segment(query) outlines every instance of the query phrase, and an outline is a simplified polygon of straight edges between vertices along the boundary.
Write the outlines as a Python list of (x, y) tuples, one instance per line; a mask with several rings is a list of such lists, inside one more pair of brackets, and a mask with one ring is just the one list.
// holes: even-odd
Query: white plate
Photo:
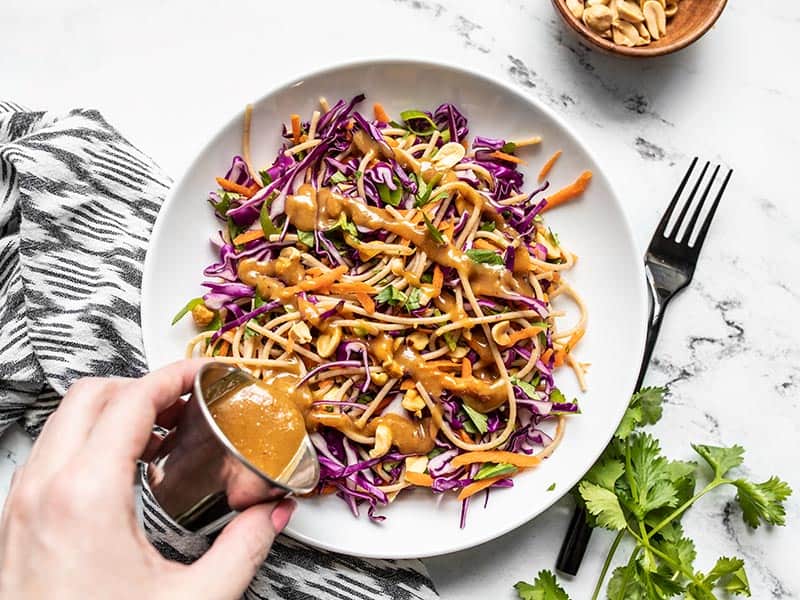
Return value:
[[(538, 134), (545, 140), (540, 148), (520, 151), (532, 166), (526, 169), (528, 188), (534, 183), (537, 169), (556, 148), (564, 151), (550, 177), (554, 190), (574, 179), (581, 170), (591, 169), (595, 174), (584, 197), (546, 215), (564, 245), (578, 254), (581, 261), (567, 276), (589, 306), (589, 327), (578, 353), (581, 360), (591, 362), (588, 393), (579, 394), (571, 372), (561, 372), (560, 383), (566, 393), (578, 396), (584, 413), (570, 419), (562, 445), (541, 467), (514, 478), (514, 488), (494, 491), (485, 510), (481, 500), (472, 503), (466, 528), (459, 530), (459, 503), (451, 496), (435, 498), (422, 490), (407, 494), (383, 511), (387, 521), (375, 525), (365, 517), (354, 519), (345, 504), (335, 497), (303, 499), (286, 533), (312, 545), (352, 555), (387, 558), (425, 557), (466, 549), (495, 538), (523, 524), (549, 507), (575, 484), (605, 447), (622, 415), (634, 384), (643, 349), (647, 303), (642, 263), (620, 204), (599, 163), (563, 121), (540, 103), (499, 82), (449, 66), (403, 61), (380, 61), (335, 67), (301, 78), (266, 95), (254, 105), (252, 139), (255, 164), (271, 164), (279, 144), (279, 128), (292, 112), (309, 116), (321, 95), (333, 102), (363, 92), (368, 96), (361, 109), (371, 114), (371, 102), (380, 101), (391, 116), (405, 109), (432, 109), (445, 101), (455, 103), (469, 119), (470, 133), (502, 138), (517, 138)], [(173, 314), (190, 298), (201, 294), (202, 269), (216, 259), (207, 238), (218, 226), (206, 201), (208, 191), (215, 187), (214, 177), (225, 173), (233, 155), (240, 153), (242, 114), (236, 114), (198, 155), (162, 207), (154, 228), (143, 276), (142, 324), (146, 354), (151, 369), (183, 357), (185, 343), (195, 332), (189, 318), (170, 328)]]

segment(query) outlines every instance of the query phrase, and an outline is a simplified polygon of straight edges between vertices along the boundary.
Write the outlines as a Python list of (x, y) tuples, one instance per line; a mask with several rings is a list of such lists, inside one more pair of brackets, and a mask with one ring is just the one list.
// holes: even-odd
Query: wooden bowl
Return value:
[(565, 22), (580, 36), (600, 48), (613, 54), (641, 58), (665, 55), (685, 48), (705, 34), (714, 24), (726, 6), (728, 0), (680, 0), (677, 14), (667, 22), (667, 33), (659, 40), (643, 46), (632, 47), (620, 46), (594, 32), (580, 20), (575, 18), (567, 7), (565, 0), (552, 0), (554, 6)]

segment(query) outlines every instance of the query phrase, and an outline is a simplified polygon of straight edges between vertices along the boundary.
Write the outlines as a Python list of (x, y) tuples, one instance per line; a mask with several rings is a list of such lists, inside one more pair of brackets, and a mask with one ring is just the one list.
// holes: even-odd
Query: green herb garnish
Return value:
[(479, 470), (473, 478), (473, 480), (478, 480), (490, 478), (513, 473), (518, 470), (516, 466), (505, 463), (496, 464), (490, 463), (485, 463)]
[(392, 285), (388, 285), (381, 290), (375, 297), (375, 301), (379, 303), (387, 303), (394, 306), (405, 304), (407, 300), (407, 296), (402, 291), (398, 290)]
[(400, 185), (396, 185), (396, 189), (392, 190), (384, 183), (377, 183), (376, 187), (378, 191), (380, 199), (385, 203), (395, 207), (399, 206), (401, 199), (402, 201), (403, 190)]
[(488, 430), (487, 423), (488, 419), (487, 415), (477, 411), (465, 403), (463, 405), (464, 411), (477, 431), (484, 435)]
[(258, 172), (260, 178), (262, 182), (262, 187), (266, 187), (273, 181), (267, 169), (263, 169)]
[(440, 245), (446, 245), (447, 243), (441, 232), (436, 228), (424, 212), (423, 211), (422, 215), (428, 231), (433, 239)]
[(496, 227), (496, 223), (493, 221), (482, 221), (479, 226), (479, 231), (491, 232), (495, 231)]
[[(408, 110), (400, 113), (401, 117), (405, 123), (407, 129), (418, 135), (426, 136), (431, 134), (438, 128), (429, 115), (424, 112), (417, 110)], [(422, 123), (428, 126), (426, 129), (420, 128), (415, 128), (411, 123), (411, 121), (422, 121)]]
[(507, 142), (501, 147), (500, 151), (507, 154), (511, 154), (516, 151), (517, 147), (515, 143), (511, 141)]
[(270, 202), (265, 201), (262, 205), (260, 212), (260, 224), (266, 238), (273, 234), (277, 234), (281, 231), (275, 226), (270, 217)]
[(309, 232), (298, 230), (297, 233), (297, 237), (299, 242), (311, 248), (315, 247), (315, 238), (313, 232)]
[(331, 183), (337, 184), (338, 183), (342, 183), (346, 181), (347, 179), (345, 175), (339, 171), (338, 171), (334, 173), (334, 174), (330, 176), (329, 181)]
[[(659, 421), (662, 411), (664, 388), (646, 388), (634, 395), (613, 440), (577, 487), (579, 500), (585, 504), (591, 524), (618, 532), (607, 556), (592, 598), (598, 599), (615, 552), (625, 537), (634, 545), (627, 563), (614, 569), (607, 587), (607, 596), (610, 600), (641, 599), (658, 599), (680, 596), (694, 600), (712, 600), (732, 594), (750, 596), (750, 590), (743, 559), (721, 556), (707, 572), (697, 570), (694, 564), (696, 556), (695, 543), (684, 532), (681, 522), (684, 513), (706, 494), (722, 486), (733, 486), (745, 523), (755, 529), (761, 524), (785, 525), (784, 502), (792, 492), (789, 485), (774, 475), (762, 483), (730, 475), (731, 470), (742, 466), (744, 449), (740, 446), (723, 447), (693, 444), (692, 448), (704, 461), (709, 482), (696, 492), (698, 464), (694, 462), (671, 460), (663, 456), (658, 440), (639, 428)], [(557, 585), (554, 574), (543, 570), (533, 584), (521, 582), (515, 586), (520, 599), (569, 599)]]
[(202, 296), (197, 298), (194, 298), (188, 301), (180, 311), (176, 314), (171, 323), (171, 325), (175, 325), (179, 321), (189, 312), (199, 305), (203, 304), (203, 300)]
[(480, 264), (503, 265), (504, 263), (503, 258), (498, 253), (488, 249), (471, 249), (466, 251), (467, 256), (474, 262)]
[(524, 381), (513, 376), (510, 380), (511, 384), (518, 387), (530, 398), (536, 400), (541, 400), (542, 395), (536, 388), (534, 384)]
[(412, 288), (407, 295), (405, 302), (403, 304), (405, 309), (409, 312), (419, 309), (421, 306), (421, 290), (418, 288)]

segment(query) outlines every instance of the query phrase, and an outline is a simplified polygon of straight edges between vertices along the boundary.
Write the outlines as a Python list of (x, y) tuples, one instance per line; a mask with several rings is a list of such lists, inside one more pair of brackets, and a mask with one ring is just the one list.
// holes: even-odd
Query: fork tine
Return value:
[(706, 162), (688, 198), (683, 204), (683, 205), (669, 237), (677, 241), (680, 230), (683, 222), (693, 201), (696, 196), (702, 182), (710, 165), (710, 162)]
[(681, 239), (679, 243), (688, 245), (689, 241), (705, 202), (710, 192), (716, 177), (720, 169), (720, 165), (717, 165), (703, 193), (697, 206), (694, 211)]
[(675, 193), (669, 205), (663, 215), (662, 218), (657, 227), (654, 235), (654, 239), (658, 236), (662, 236), (666, 237), (665, 233), (668, 223), (687, 182), (689, 179), (698, 161), (698, 157), (694, 157), (683, 179)]
[(718, 206), (727, 186), (733, 172), (731, 168), (727, 174), (715, 199), (699, 231), (693, 246), (694, 249), (698, 254), (703, 244)]

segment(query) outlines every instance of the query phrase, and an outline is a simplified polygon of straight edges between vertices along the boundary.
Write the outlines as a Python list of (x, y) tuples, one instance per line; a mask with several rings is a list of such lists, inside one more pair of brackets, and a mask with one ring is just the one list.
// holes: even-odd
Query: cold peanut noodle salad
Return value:
[[(242, 151), (208, 199), (222, 227), (212, 238), (220, 260), (204, 269), (206, 294), (189, 302), (174, 321), (190, 312), (200, 332), (188, 342), (187, 356), (209, 356), (242, 367), (292, 399), (302, 413), (321, 464), (320, 494), (338, 494), (357, 516), (363, 507), (373, 521), (385, 518), (376, 512), (409, 487), (428, 488), (433, 494), (455, 493), (462, 502), (461, 524), (463, 528), (470, 498), (480, 491), (512, 487), (515, 474), (534, 467), (553, 452), (564, 434), (566, 416), (579, 412), (577, 401), (568, 401), (554, 383), (553, 372), (564, 364), (572, 369), (584, 389), (585, 366), (573, 354), (585, 330), (587, 315), (583, 302), (562, 276), (577, 260), (544, 223), (543, 212), (582, 194), (592, 175), (587, 171), (566, 187), (549, 195), (546, 178), (561, 152), (545, 163), (535, 189), (525, 190), (519, 166), (528, 147), (541, 143), (539, 138), (508, 140), (468, 136), (468, 120), (453, 104), (443, 104), (431, 112), (407, 109), (392, 120), (378, 103), (371, 120), (356, 109), (364, 95), (330, 105), (323, 98), (308, 122), (293, 114), (282, 132), (283, 143), (272, 165), (260, 170), (250, 158), (250, 109), (246, 112)], [(577, 321), (563, 327), (551, 302), (558, 297), (569, 298), (579, 308)]]

